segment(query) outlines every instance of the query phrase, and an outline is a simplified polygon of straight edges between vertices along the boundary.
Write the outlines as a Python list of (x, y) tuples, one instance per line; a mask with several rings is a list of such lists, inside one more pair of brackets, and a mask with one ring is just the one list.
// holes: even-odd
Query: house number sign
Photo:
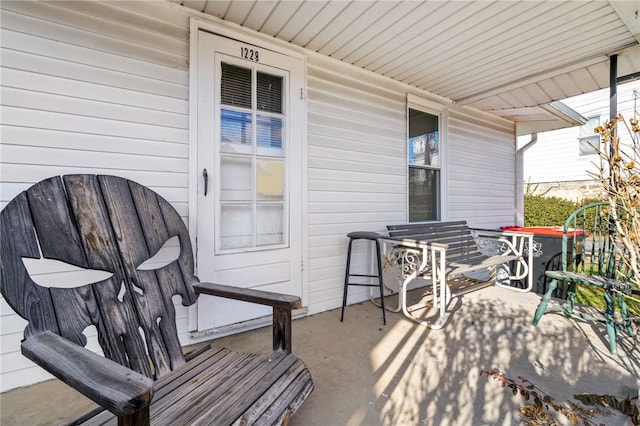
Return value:
[(241, 54), (240, 56), (245, 59), (256, 62), (259, 62), (259, 52), (260, 51), (249, 48), (243, 46), (243, 47), (239, 48), (241, 49)]

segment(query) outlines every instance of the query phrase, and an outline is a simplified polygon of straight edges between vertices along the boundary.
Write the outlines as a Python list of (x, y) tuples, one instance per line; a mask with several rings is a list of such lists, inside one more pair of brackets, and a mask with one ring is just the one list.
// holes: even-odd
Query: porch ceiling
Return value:
[(241, 0), (171, 0), (185, 6), (289, 42), (450, 99), (459, 104), (471, 106), (517, 122), (520, 134), (577, 124), (571, 118), (546, 104), (573, 96), (609, 87), (609, 55), (618, 54), (618, 77), (626, 76), (640, 72), (640, 0), (550, 1), (434, 1), (295, 0), (287, 1)]

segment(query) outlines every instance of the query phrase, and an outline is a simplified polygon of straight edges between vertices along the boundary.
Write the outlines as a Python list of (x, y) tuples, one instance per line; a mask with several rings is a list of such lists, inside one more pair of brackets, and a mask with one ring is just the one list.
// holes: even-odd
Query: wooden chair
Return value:
[[(632, 293), (631, 275), (623, 260), (626, 252), (622, 244), (616, 241), (615, 229), (607, 212), (608, 203), (600, 202), (583, 206), (571, 214), (565, 221), (562, 240), (562, 269), (557, 271), (545, 271), (546, 276), (552, 279), (534, 315), (533, 325), (537, 325), (544, 314), (551, 312), (561, 312), (571, 318), (574, 314), (577, 285), (602, 288), (605, 305), (604, 317), (595, 317), (582, 312), (577, 314), (586, 321), (600, 321), (606, 324), (610, 350), (612, 354), (617, 354), (617, 330), (621, 328), (626, 330), (630, 335), (634, 334), (624, 295)], [(562, 282), (561, 295), (568, 300), (563, 306), (547, 306), (554, 292)], [(620, 319), (616, 320), (615, 316), (616, 304), (620, 311)], [(575, 230), (582, 230), (573, 237), (567, 236)]]
[[(285, 424), (313, 390), (311, 375), (303, 363), (291, 353), (291, 311), (301, 305), (298, 297), (200, 282), (194, 275), (194, 260), (188, 232), (182, 219), (168, 202), (149, 189), (131, 181), (112, 176), (70, 175), (44, 180), (17, 196), (1, 211), (1, 291), (8, 304), (28, 322), (21, 347), (23, 355), (102, 406), (76, 421), (92, 424), (115, 424), (124, 425), (159, 424)], [(247, 354), (206, 346), (195, 353), (184, 356), (177, 334), (173, 297), (179, 295), (184, 306), (195, 303), (199, 293), (273, 306), (273, 353)], [(87, 340), (82, 331), (94, 325), (104, 357), (84, 348)], [(42, 263), (66, 273), (64, 282), (55, 282), (35, 273)]]

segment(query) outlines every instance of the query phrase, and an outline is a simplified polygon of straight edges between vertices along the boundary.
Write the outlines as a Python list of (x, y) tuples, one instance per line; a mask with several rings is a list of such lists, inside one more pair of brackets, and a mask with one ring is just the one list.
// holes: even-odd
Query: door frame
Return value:
[[(300, 83), (301, 87), (299, 95), (304, 109), (300, 114), (304, 118), (304, 122), (300, 124), (301, 149), (301, 159), (298, 172), (301, 177), (302, 182), (300, 206), (301, 215), (300, 222), (300, 243), (302, 264), (301, 279), (303, 315), (309, 303), (308, 274), (308, 210), (308, 171), (307, 162), (308, 154), (307, 97), (307, 85), (306, 56), (291, 46), (250, 30), (241, 30), (223, 22), (214, 22), (192, 17), (190, 21), (189, 72), (189, 122), (188, 201), (188, 226), (196, 260), (198, 247), (197, 236), (198, 184), (201, 177), (198, 167), (198, 62), (199, 32), (204, 31), (277, 52), (301, 61), (303, 70)], [(189, 309), (188, 321), (190, 333), (198, 329), (197, 304), (193, 304)], [(197, 333), (192, 333), (191, 337), (198, 338)], [(196, 263), (196, 276), (198, 272)]]

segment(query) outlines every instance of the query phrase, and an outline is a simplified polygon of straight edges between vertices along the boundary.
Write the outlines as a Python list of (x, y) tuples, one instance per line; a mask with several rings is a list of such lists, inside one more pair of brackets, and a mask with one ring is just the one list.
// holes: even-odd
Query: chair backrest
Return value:
[[(69, 175), (44, 180), (18, 195), (1, 212), (1, 276), (0, 289), (8, 304), (29, 323), (24, 332), (25, 338), (46, 331), (54, 332), (80, 345), (86, 345), (85, 329), (92, 325), (96, 327), (99, 342), (106, 357), (150, 377), (157, 378), (185, 363), (176, 329), (173, 296), (180, 295), (182, 304), (188, 306), (197, 301), (191, 285), (198, 281), (194, 274), (193, 254), (186, 226), (180, 216), (168, 202), (151, 190), (134, 182), (116, 176)], [(53, 271), (58, 274), (43, 274)]]
[(608, 202), (597, 202), (579, 208), (570, 215), (565, 222), (563, 232), (562, 269), (567, 271), (618, 279), (624, 281), (629, 279), (629, 271), (623, 259), (627, 255), (625, 247), (616, 240), (616, 229), (611, 217), (608, 212)]

